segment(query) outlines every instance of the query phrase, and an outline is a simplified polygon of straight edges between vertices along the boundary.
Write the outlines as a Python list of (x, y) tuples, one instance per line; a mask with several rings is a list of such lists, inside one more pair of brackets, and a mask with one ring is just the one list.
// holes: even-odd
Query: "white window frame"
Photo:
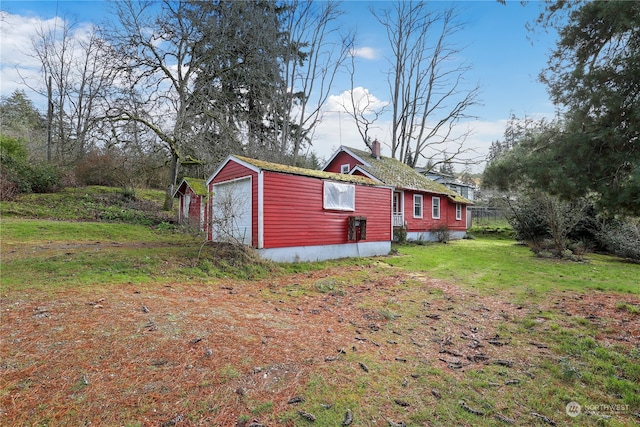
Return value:
[(342, 164), (341, 167), (341, 174), (349, 174), (350, 170), (351, 170), (350, 165), (351, 164)]
[(456, 220), (462, 220), (462, 204), (458, 203), (456, 205)]
[[(424, 205), (423, 202), (423, 195), (419, 194), (414, 194), (413, 197), (413, 217), (416, 218), (423, 218)], [(416, 213), (416, 209), (418, 206), (418, 200), (419, 202), (419, 207), (420, 211), (418, 216)]]
[(331, 181), (323, 181), (323, 208), (327, 210), (355, 211), (355, 184), (340, 183)]
[(440, 219), (441, 213), (440, 211), (441, 209), (440, 197), (433, 196), (432, 199), (432, 218), (435, 219)]

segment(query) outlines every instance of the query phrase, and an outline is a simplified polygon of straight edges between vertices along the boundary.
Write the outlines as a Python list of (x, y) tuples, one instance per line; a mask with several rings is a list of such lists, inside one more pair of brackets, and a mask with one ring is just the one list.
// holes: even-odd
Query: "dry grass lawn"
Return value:
[[(490, 296), (476, 295), (456, 285), (377, 262), (362, 266), (339, 267), (257, 281), (219, 281), (214, 284), (178, 283), (157, 286), (108, 283), (78, 290), (3, 290), (1, 295), (0, 354), (0, 424), (10, 426), (42, 425), (153, 426), (279, 426), (312, 425), (337, 426), (349, 421), (348, 410), (355, 426), (420, 425), (550, 425), (581, 425), (601, 422), (596, 418), (570, 419), (558, 405), (545, 407), (545, 402), (563, 380), (549, 377), (547, 366), (561, 363), (562, 357), (549, 348), (544, 331), (575, 327), (575, 318), (597, 325), (599, 344), (639, 348), (640, 316), (616, 306), (620, 299), (598, 291), (587, 294), (568, 292), (551, 295), (543, 304), (511, 304), (507, 293)], [(614, 425), (631, 425), (638, 420), (633, 407), (613, 417)], [(637, 296), (625, 296), (629, 304), (640, 306)]]

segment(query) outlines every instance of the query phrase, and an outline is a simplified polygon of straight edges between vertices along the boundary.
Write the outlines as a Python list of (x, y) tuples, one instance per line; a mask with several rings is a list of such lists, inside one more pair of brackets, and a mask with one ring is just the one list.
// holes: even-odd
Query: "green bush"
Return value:
[(23, 143), (19, 140), (0, 135), (0, 162), (1, 166), (0, 170), (3, 192), (2, 198), (6, 200), (10, 188), (12, 194), (17, 193), (44, 193), (55, 192), (62, 188), (62, 171), (56, 166), (44, 163), (33, 163), (28, 161), (28, 153)]
[(640, 262), (640, 219), (622, 221), (618, 220), (604, 225), (599, 235), (602, 243), (609, 252), (617, 256), (637, 262)]
[(31, 192), (36, 193), (49, 193), (59, 191), (62, 187), (62, 172), (60, 168), (54, 165), (45, 163), (36, 163), (28, 166), (28, 177)]
[(512, 215), (509, 219), (509, 223), (512, 227), (515, 233), (515, 239), (526, 242), (531, 245), (538, 246), (546, 239), (550, 238), (547, 221), (541, 207), (541, 205), (534, 197), (520, 197), (517, 203), (512, 205)]
[(407, 230), (403, 227), (395, 227), (393, 231), (393, 240), (398, 243), (401, 244), (405, 244), (407, 241)]
[(436, 238), (439, 243), (448, 243), (451, 239), (451, 230), (445, 225), (443, 225), (434, 230), (434, 231)]
[(577, 248), (575, 242), (582, 241), (583, 245), (578, 249), (585, 250), (589, 245), (585, 242), (589, 235), (587, 231), (591, 230), (596, 222), (594, 218), (593, 205), (590, 200), (584, 198), (571, 201), (563, 200), (555, 196), (540, 192), (534, 192), (518, 195), (518, 201), (511, 203), (512, 215), (510, 222), (516, 233), (516, 238), (526, 243), (535, 253), (547, 251), (560, 258), (571, 259), (577, 258), (570, 247)]
[(3, 162), (12, 160), (19, 161), (27, 161), (28, 152), (25, 145), (19, 140), (15, 138), (11, 138), (0, 134), (0, 157)]

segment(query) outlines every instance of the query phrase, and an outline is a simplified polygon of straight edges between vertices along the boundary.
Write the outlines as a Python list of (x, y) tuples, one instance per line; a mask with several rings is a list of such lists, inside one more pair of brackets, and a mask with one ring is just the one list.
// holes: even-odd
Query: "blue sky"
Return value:
[[(554, 47), (555, 35), (540, 30), (530, 34), (524, 25), (534, 20), (541, 11), (542, 3), (533, 1), (521, 5), (520, 1), (508, 1), (505, 6), (493, 0), (473, 1), (436, 2), (436, 6), (455, 4), (465, 25), (459, 36), (458, 44), (466, 46), (461, 55), (473, 68), (467, 75), (467, 80), (480, 86), (480, 104), (469, 112), (478, 118), (464, 123), (473, 133), (466, 144), (485, 154), (492, 140), (501, 138), (507, 121), (511, 115), (536, 117), (553, 116), (554, 109), (548, 97), (545, 86), (537, 81), (537, 76), (544, 67), (550, 50)], [(29, 27), (41, 20), (54, 18), (57, 10), (58, 17), (75, 17), (78, 22), (101, 23), (109, 9), (108, 2), (99, 0), (89, 1), (12, 1), (2, 0), (1, 7), (3, 14), (10, 14), (10, 20), (2, 18), (2, 43), (0, 47), (1, 71), (0, 89), (2, 96), (8, 96), (17, 88), (23, 88), (30, 97), (37, 98), (20, 81), (15, 68), (28, 69), (31, 61), (27, 56)], [(360, 59), (356, 85), (366, 89), (383, 103), (390, 98), (386, 78), (388, 63), (384, 57), (389, 55), (385, 31), (369, 12), (369, 6), (382, 7), (389, 4), (385, 1), (345, 1), (342, 6), (346, 13), (343, 18), (345, 27), (356, 26), (358, 33), (357, 48), (367, 48), (376, 54), (376, 58)], [(317, 131), (313, 149), (322, 158), (327, 158), (341, 144), (362, 148), (355, 126), (344, 114), (336, 114), (335, 106), (327, 105), (328, 112)], [(333, 101), (341, 98), (350, 87), (347, 75), (341, 75), (332, 91)], [(383, 144), (389, 140), (388, 124), (381, 120), (378, 137)], [(31, 72), (37, 72), (31, 65)]]

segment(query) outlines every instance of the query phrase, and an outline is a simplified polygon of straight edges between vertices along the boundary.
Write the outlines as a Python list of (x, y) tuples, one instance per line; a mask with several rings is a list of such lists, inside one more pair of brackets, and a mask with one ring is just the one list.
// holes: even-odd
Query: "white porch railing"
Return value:
[(403, 214), (398, 214), (394, 213), (393, 216), (393, 227), (400, 227), (404, 226)]

